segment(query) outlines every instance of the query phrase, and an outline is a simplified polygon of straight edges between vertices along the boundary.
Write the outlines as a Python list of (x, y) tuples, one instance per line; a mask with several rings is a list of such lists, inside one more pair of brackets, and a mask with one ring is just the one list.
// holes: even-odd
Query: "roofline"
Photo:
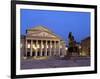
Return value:
[(91, 38), (90, 37), (90, 36), (87, 37), (80, 41), (84, 41)]
[[(42, 26), (40, 27), (42, 27), (50, 31), (50, 33), (56, 36), (61, 40), (65, 42), (62, 38), (54, 33), (51, 29), (41, 25), (34, 27), (32, 30), (31, 28), (26, 30), (26, 33), (29, 29), (29, 31), (34, 30), (36, 30), (34, 28)], [(47, 30), (46, 32), (48, 32)]]

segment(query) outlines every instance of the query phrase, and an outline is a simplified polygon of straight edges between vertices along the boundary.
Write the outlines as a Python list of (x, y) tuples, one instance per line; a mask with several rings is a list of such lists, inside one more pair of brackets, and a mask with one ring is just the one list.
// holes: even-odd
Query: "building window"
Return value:
[(27, 48), (30, 48), (30, 44), (29, 45), (28, 43)]
[(86, 54), (83, 50), (80, 54), (80, 56), (86, 56)]
[(36, 50), (37, 49), (35, 45), (33, 43), (32, 48)]

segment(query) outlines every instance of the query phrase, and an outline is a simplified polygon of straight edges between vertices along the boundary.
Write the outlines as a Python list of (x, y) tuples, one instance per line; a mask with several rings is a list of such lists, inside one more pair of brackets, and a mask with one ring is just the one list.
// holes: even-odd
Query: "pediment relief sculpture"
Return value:
[(57, 37), (55, 35), (45, 32), (34, 32), (27, 35), (28, 36), (33, 36), (46, 37)]
[(58, 38), (58, 36), (57, 36), (52, 32), (46, 28), (41, 26), (37, 26), (39, 27), (32, 28), (27, 30), (27, 36), (33, 36), (46, 37), (51, 37)]

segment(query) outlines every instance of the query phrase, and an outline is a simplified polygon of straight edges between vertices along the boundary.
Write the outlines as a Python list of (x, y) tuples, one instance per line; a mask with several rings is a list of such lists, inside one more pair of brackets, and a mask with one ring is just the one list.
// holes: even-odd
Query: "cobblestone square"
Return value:
[(90, 58), (88, 57), (74, 57), (76, 58), (72, 58), (66, 59), (65, 58), (59, 59), (52, 59), (38, 60), (29, 59), (25, 60), (21, 60), (21, 69), (34, 69), (47, 68), (53, 68), (66, 67), (79, 67), (86, 66), (90, 66)]

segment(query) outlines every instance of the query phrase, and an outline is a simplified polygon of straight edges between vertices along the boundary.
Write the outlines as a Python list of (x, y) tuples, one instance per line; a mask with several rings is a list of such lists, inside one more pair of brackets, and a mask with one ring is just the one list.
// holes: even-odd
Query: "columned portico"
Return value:
[[(50, 30), (46, 31), (48, 30), (45, 31), (43, 27), (42, 32), (39, 28), (39, 30), (35, 29), (35, 31), (34, 30), (30, 31), (31, 30), (27, 31), (27, 34), (25, 38), (25, 49), (24, 56), (29, 57), (35, 57), (33, 56), (37, 57), (48, 56), (48, 57), (55, 56), (61, 56), (59, 55), (63, 54), (63, 51), (65, 54), (65, 50), (62, 50), (65, 49), (65, 47), (63, 47), (63, 43), (62, 45), (61, 43), (61, 39), (55, 35), (54, 35), (50, 32), (48, 31)], [(61, 49), (60, 46), (62, 46), (63, 48), (63, 49)], [(42, 33), (43, 31), (43, 35)], [(37, 33), (36, 31), (37, 30)]]
[[(32, 55), (36, 56), (53, 56), (60, 55), (60, 41), (57, 41), (53, 40), (55, 41), (51, 40), (38, 40), (30, 39), (26, 39), (25, 45), (26, 43), (25, 50), (25, 54), (27, 57), (27, 53), (30, 52), (30, 56), (34, 56)], [(38, 51), (40, 54), (38, 55)], [(31, 42), (28, 42), (29, 41)], [(48, 44), (48, 42), (49, 42), (49, 43)], [(40, 49), (40, 50), (39, 51), (39, 49)], [(44, 53), (44, 54), (43, 55), (43, 53)]]

